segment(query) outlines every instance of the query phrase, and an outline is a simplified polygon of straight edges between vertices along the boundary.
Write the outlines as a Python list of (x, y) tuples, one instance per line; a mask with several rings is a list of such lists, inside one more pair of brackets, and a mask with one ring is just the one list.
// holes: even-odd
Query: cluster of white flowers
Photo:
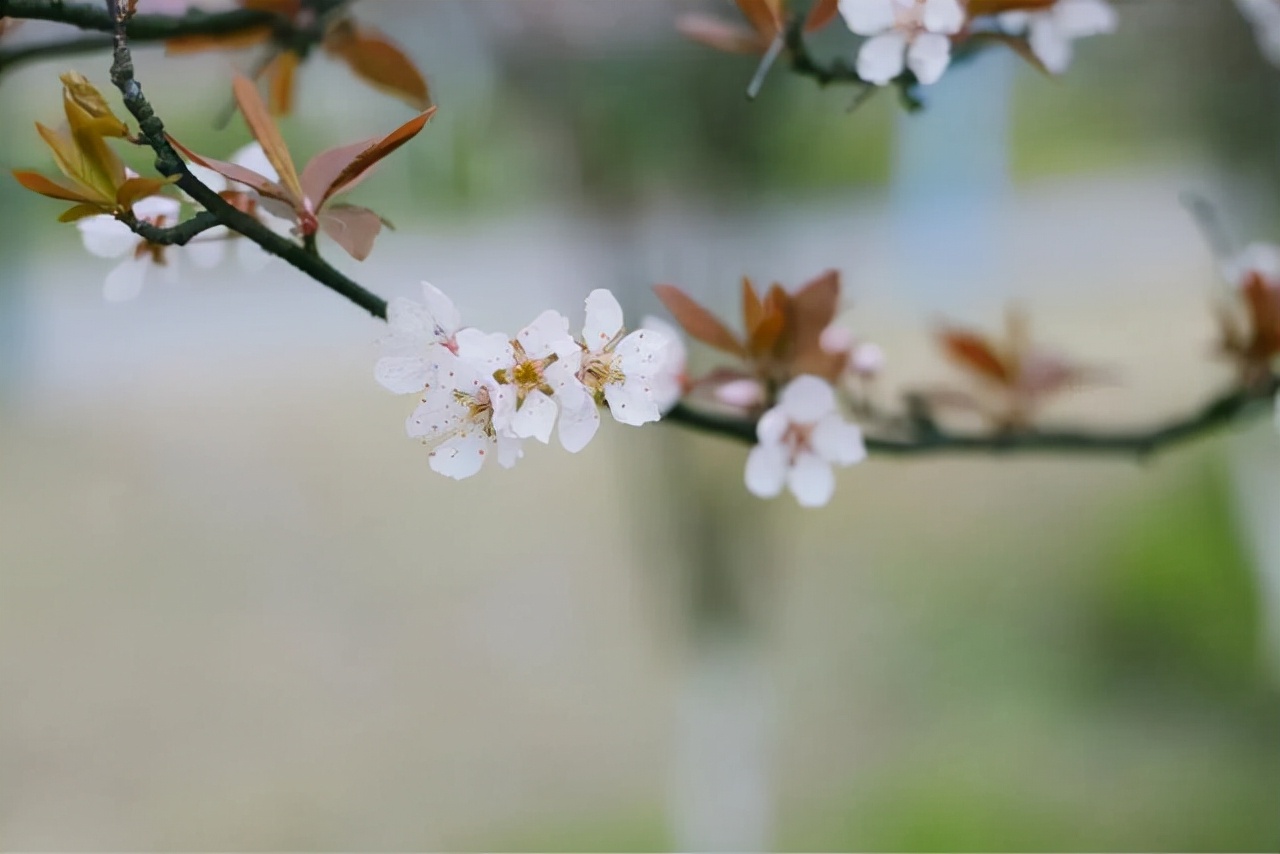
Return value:
[[(860, 77), (876, 85), (885, 85), (909, 69), (923, 86), (939, 80), (950, 63), (952, 38), (966, 30), (970, 24), (965, 0), (839, 0), (839, 10), (848, 28), (855, 34), (867, 37), (858, 53), (856, 69)], [(1012, 11), (999, 14), (995, 22), (1002, 31), (1027, 36), (1031, 50), (1050, 73), (1063, 73), (1070, 63), (1073, 39), (1112, 32), (1117, 24), (1114, 9), (1104, 0), (1057, 0), (1050, 7), (1031, 11)]]
[[(150, 277), (160, 274), (168, 285), (179, 281), (183, 263), (204, 270), (215, 268), (226, 259), (228, 242), (234, 242), (236, 259), (245, 271), (254, 272), (262, 269), (272, 257), (256, 244), (231, 232), (224, 226), (217, 226), (200, 234), (183, 246), (168, 246), (153, 244), (135, 234), (127, 225), (111, 215), (102, 214), (83, 218), (77, 224), (86, 250), (95, 256), (123, 260), (108, 273), (104, 283), (103, 296), (107, 301), (124, 301), (136, 298)], [(177, 225), (181, 220), (181, 202), (171, 196), (155, 195), (140, 200), (133, 205), (132, 212), (137, 219), (162, 228)], [(259, 144), (254, 142), (237, 152), (232, 159), (236, 164), (275, 174)], [(196, 177), (216, 192), (222, 193), (229, 189), (228, 182), (217, 173), (191, 163), (189, 168)], [(254, 215), (278, 233), (288, 233), (288, 223), (255, 205)], [(245, 190), (244, 197), (260, 201), (252, 191)]]
[(390, 303), (387, 317), (391, 331), (375, 369), (377, 381), (394, 393), (419, 395), (419, 403), (406, 422), (407, 434), (432, 445), (429, 462), (435, 472), (460, 480), (478, 473), (488, 455), (509, 469), (521, 456), (526, 438), (548, 443), (557, 424), (560, 443), (572, 453), (584, 449), (600, 426), (600, 407), (605, 406), (616, 421), (636, 426), (655, 421), (678, 396), (683, 357), (673, 361), (669, 355), (672, 340), (661, 331), (643, 327), (629, 333), (624, 329), (622, 309), (609, 290), (597, 289), (586, 297), (585, 323), (579, 338), (572, 337), (567, 317), (547, 309), (513, 337), (462, 326), (459, 312), (449, 298), (430, 284), (423, 283), (424, 303), (399, 298)]

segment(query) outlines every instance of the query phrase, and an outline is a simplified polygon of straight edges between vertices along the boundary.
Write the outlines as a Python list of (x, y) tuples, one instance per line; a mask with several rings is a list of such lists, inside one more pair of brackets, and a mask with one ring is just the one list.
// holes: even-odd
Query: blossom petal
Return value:
[(810, 375), (803, 375), (791, 381), (780, 393), (778, 406), (792, 422), (803, 424), (813, 424), (825, 415), (836, 410), (836, 402), (834, 390), (830, 384), (818, 377)]
[(914, 39), (907, 52), (907, 63), (921, 85), (932, 85), (942, 76), (949, 64), (951, 43), (949, 38), (945, 35), (934, 33), (924, 33)]
[(475, 365), (482, 373), (491, 374), (495, 371), (508, 368), (515, 362), (515, 355), (510, 340), (503, 333), (485, 333), (473, 328), (459, 330), (455, 337), (457, 345), (457, 353), (460, 358)]
[(751, 378), (743, 378), (726, 382), (716, 387), (713, 393), (715, 398), (721, 402), (737, 408), (748, 409), (759, 405), (764, 399), (764, 390), (759, 381)]
[(182, 206), (178, 200), (167, 196), (153, 195), (139, 200), (133, 204), (132, 210), (136, 217), (154, 222), (164, 220), (166, 225), (172, 225), (177, 223)]
[(517, 338), (527, 355), (533, 358), (544, 358), (552, 354), (575, 346), (570, 335), (568, 319), (557, 311), (548, 309), (542, 313), (518, 333)]
[(666, 350), (669, 345), (669, 338), (659, 331), (641, 328), (629, 334), (620, 341), (615, 349), (621, 371), (629, 378), (648, 378), (660, 372), (666, 360)]
[(624, 319), (622, 308), (611, 292), (606, 289), (595, 289), (587, 296), (585, 302), (585, 321), (583, 331), (583, 339), (588, 350), (599, 353), (623, 328)]
[(517, 461), (523, 456), (523, 440), (515, 437), (502, 434), (498, 434), (496, 438), (497, 454), (498, 461), (501, 466), (508, 469), (514, 466)]
[(786, 451), (778, 445), (756, 445), (750, 452), (747, 459), (744, 475), (744, 481), (748, 491), (760, 498), (773, 498), (780, 494), (786, 481), (788, 469)]
[(925, 29), (932, 33), (949, 34), (957, 33), (963, 28), (965, 19), (965, 12), (959, 0), (923, 0), (921, 22)]
[(129, 257), (119, 263), (107, 276), (104, 282), (103, 296), (106, 301), (119, 302), (135, 299), (141, 292), (151, 265), (149, 255), (140, 257)]
[(653, 398), (647, 382), (641, 379), (633, 379), (622, 383), (612, 383), (605, 386), (604, 393), (610, 412), (616, 421), (633, 426), (639, 426), (646, 423), (657, 421), (661, 418), (661, 413)]
[(561, 407), (558, 432), (561, 445), (569, 452), (576, 453), (582, 450), (589, 443), (596, 433), (601, 422), (599, 410), (594, 401), (587, 397), (575, 407)]
[(107, 258), (118, 258), (136, 248), (140, 242), (139, 238), (123, 223), (111, 216), (105, 215), (85, 217), (76, 223), (86, 250), (95, 256)]
[(406, 355), (404, 356), (389, 356), (379, 359), (375, 366), (375, 379), (383, 386), (393, 393), (400, 394), (418, 393), (423, 391), (431, 375), (431, 360), (421, 355)]
[(907, 42), (906, 36), (896, 30), (872, 37), (861, 46), (856, 63), (856, 69), (859, 76), (870, 83), (883, 86), (903, 72)]
[(461, 326), (461, 317), (459, 311), (451, 299), (436, 287), (424, 281), (422, 285), (426, 310), (429, 315), (433, 319), (435, 332), (443, 338), (449, 338), (458, 331)]
[(787, 486), (801, 506), (809, 508), (823, 506), (828, 503), (834, 493), (835, 483), (833, 470), (829, 464), (815, 455), (802, 452), (793, 462), (787, 473)]
[(1052, 18), (1045, 16), (1033, 20), (1029, 32), (1028, 44), (1035, 55), (1052, 74), (1061, 74), (1069, 68), (1073, 53), (1070, 37), (1057, 27)]
[(895, 21), (895, 12), (893, 0), (839, 0), (838, 9), (846, 25), (854, 34), (867, 36), (874, 35), (893, 28)]
[(548, 443), (554, 426), (558, 408), (555, 402), (541, 391), (533, 390), (519, 405), (511, 421), (511, 429), (515, 436), (522, 438), (534, 438), (543, 443)]
[(1078, 38), (1114, 32), (1118, 26), (1118, 17), (1114, 8), (1102, 0), (1060, 0), (1050, 11), (1061, 31), (1070, 38)]
[(842, 466), (852, 465), (866, 458), (866, 451), (862, 432), (857, 425), (843, 420), (837, 413), (832, 413), (819, 420), (810, 436), (810, 446), (818, 456), (830, 463)]
[(768, 445), (777, 445), (781, 442), (790, 424), (788, 417), (781, 407), (775, 406), (764, 413), (758, 421), (756, 427), (757, 436), (760, 443)]
[(432, 450), (429, 456), (429, 466), (436, 472), (457, 480), (465, 479), (479, 472), (491, 447), (490, 441), (482, 436), (476, 435), (464, 435), (451, 438)]
[(552, 389), (557, 403), (564, 408), (575, 409), (588, 403), (593, 409), (595, 405), (590, 392), (577, 376), (581, 361), (579, 352), (579, 358), (575, 359), (571, 355), (559, 359), (544, 369), (543, 378)]

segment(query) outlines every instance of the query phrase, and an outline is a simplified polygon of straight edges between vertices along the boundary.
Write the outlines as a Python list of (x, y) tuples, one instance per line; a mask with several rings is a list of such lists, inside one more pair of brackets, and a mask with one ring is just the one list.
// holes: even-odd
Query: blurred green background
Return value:
[[(372, 382), (380, 324), (280, 263), (251, 276), (229, 263), (117, 306), (100, 300), (107, 263), (87, 256), (52, 202), (0, 181), (0, 849), (29, 850), (653, 850), (700, 847), (836, 850), (1277, 850), (1280, 846), (1280, 437), (1264, 422), (1147, 461), (1071, 458), (875, 459), (840, 474), (836, 501), (817, 513), (752, 498), (741, 485), (745, 448), (670, 426), (607, 427), (583, 454), (532, 446), (518, 467), (454, 484), (427, 470), (425, 451), (401, 433), (409, 406)], [(1266, 66), (1230, 3), (1122, 2), (1120, 33), (1083, 42), (1069, 75), (1049, 81), (1007, 56), (986, 55), (926, 92), (926, 112), (906, 117), (886, 94), (849, 113), (850, 92), (774, 72), (754, 103), (742, 95), (754, 63), (681, 41), (672, 22), (684, 10), (734, 13), (731, 4), (644, 0), (361, 0), (355, 16), (395, 35), (430, 77), (440, 115), (353, 195), (397, 224), (363, 265), (326, 254), (379, 294), (412, 296), (423, 278), (452, 295), (469, 324), (510, 331), (551, 305), (577, 319), (592, 287), (613, 288), (633, 321), (659, 308), (648, 287), (669, 281), (728, 311), (741, 275), (795, 284), (833, 265), (843, 271), (849, 324), (889, 353), (879, 399), (955, 377), (931, 348), (930, 326), (942, 316), (995, 329), (1006, 301), (1025, 305), (1046, 342), (1114, 371), (1115, 380), (1061, 400), (1046, 419), (1132, 425), (1175, 416), (1226, 385), (1231, 372), (1213, 359), (1215, 263), (1178, 199), (1187, 190), (1212, 198), (1241, 241), (1280, 234), (1280, 71)], [(238, 120), (215, 130), (235, 55), (170, 59), (154, 47), (137, 51), (138, 77), (172, 132), (195, 150), (225, 156), (249, 138)], [(299, 111), (282, 126), (299, 158), (402, 122), (408, 110), (316, 55), (302, 73)], [(73, 67), (107, 87), (105, 55), (25, 66), (0, 78), (0, 164), (51, 170), (30, 122), (59, 119), (57, 72)], [(853, 40), (830, 31), (817, 44), (823, 56), (850, 52)]]

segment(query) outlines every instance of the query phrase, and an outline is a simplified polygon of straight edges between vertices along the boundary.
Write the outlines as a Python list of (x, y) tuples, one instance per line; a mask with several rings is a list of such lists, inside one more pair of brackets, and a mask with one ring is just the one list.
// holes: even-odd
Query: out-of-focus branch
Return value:
[[(280, 257), (318, 282), (350, 300), (375, 316), (386, 319), (387, 301), (367, 290), (299, 244), (279, 236), (256, 219), (228, 202), (192, 174), (168, 140), (163, 123), (146, 98), (135, 76), (129, 45), (128, 18), (119, 0), (107, 0), (108, 11), (116, 23), (113, 39), (114, 51), (110, 79), (121, 93), (126, 108), (138, 123), (141, 137), (156, 153), (155, 167), (161, 175), (177, 177), (177, 186), (203, 207), (209, 216), (195, 218), (191, 222), (199, 221), (202, 230), (213, 222), (221, 224), (251, 240), (269, 253)], [(148, 236), (135, 226), (134, 230), (144, 237)]]
[[(268, 11), (249, 9), (237, 9), (220, 12), (208, 12), (193, 8), (176, 15), (154, 13), (134, 15), (126, 22), (127, 34), (131, 42), (156, 42), (186, 36), (227, 36), (270, 26), (274, 41), (302, 52), (323, 38), (326, 18), (349, 0), (308, 0), (305, 5), (313, 13), (299, 24)], [(0, 17), (65, 23), (83, 30), (112, 34), (115, 30), (115, 21), (105, 5), (59, 0), (0, 0)], [(58, 56), (79, 54), (112, 47), (112, 37), (87, 35), (29, 45), (0, 48), (0, 72), (27, 61)]]
[[(1021, 454), (1027, 453), (1146, 457), (1162, 450), (1271, 411), (1273, 398), (1280, 385), (1280, 378), (1273, 377), (1265, 386), (1255, 389), (1232, 388), (1185, 416), (1144, 429), (1110, 430), (1085, 427), (998, 433), (960, 433), (942, 429), (931, 422), (906, 429), (897, 437), (867, 437), (867, 451), (874, 455), (908, 456), (956, 453)], [(750, 419), (703, 412), (682, 404), (667, 415), (666, 419), (700, 430), (750, 443), (756, 442), (755, 423)]]

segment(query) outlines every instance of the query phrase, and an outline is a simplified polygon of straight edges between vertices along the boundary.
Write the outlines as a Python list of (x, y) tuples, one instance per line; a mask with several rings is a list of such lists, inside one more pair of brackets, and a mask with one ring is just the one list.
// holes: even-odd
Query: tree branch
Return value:
[(148, 222), (131, 217), (121, 219), (133, 232), (153, 244), (183, 246), (200, 234), (220, 225), (217, 216), (208, 211), (201, 211), (190, 219), (171, 227), (160, 227)]
[(111, 37), (104, 35), (85, 35), (60, 40), (29, 44), (18, 45), (7, 48), (0, 48), (0, 73), (25, 62), (51, 57), (68, 56), (94, 52), (112, 47)]
[(387, 301), (367, 290), (300, 245), (276, 234), (252, 216), (238, 209), (194, 176), (169, 142), (162, 121), (155, 113), (135, 77), (128, 41), (127, 18), (123, 13), (119, 0), (107, 0), (109, 14), (116, 22), (111, 80), (121, 94), (126, 108), (138, 123), (141, 136), (156, 154), (155, 166), (160, 175), (178, 176), (177, 185), (219, 223), (251, 240), (268, 252), (281, 258), (310, 277), (363, 308), (375, 317), (386, 318)]
[[(915, 423), (897, 436), (867, 437), (867, 450), (874, 455), (909, 456), (948, 453), (1064, 453), (1129, 456), (1141, 459), (1173, 445), (1199, 437), (1270, 410), (1272, 398), (1280, 387), (1280, 378), (1272, 376), (1262, 388), (1228, 390), (1186, 416), (1145, 429), (1100, 431), (1078, 428), (987, 434), (950, 432), (930, 423)], [(304, 246), (278, 236), (253, 217), (236, 208), (192, 175), (166, 137), (164, 127), (136, 81), (128, 44), (128, 28), (118, 0), (106, 0), (111, 14), (116, 21), (111, 79), (123, 96), (126, 107), (138, 122), (142, 137), (156, 153), (156, 168), (162, 175), (179, 175), (177, 185), (206, 209), (188, 221), (164, 230), (139, 222), (130, 224), (136, 233), (153, 242), (179, 245), (217, 224), (225, 225), (376, 316), (386, 320), (387, 302), (348, 278)], [(756, 428), (753, 419), (706, 412), (680, 403), (664, 420), (747, 443), (756, 442)], [(845, 78), (844, 72), (813, 65), (814, 74), (822, 83)], [(791, 52), (793, 67), (798, 55), (802, 67), (809, 67), (806, 53)]]
[[(1190, 414), (1146, 429), (1099, 431), (1082, 428), (988, 434), (956, 433), (932, 427), (927, 430), (914, 430), (901, 437), (867, 437), (867, 451), (874, 455), (911, 456), (947, 453), (1063, 453), (1126, 456), (1142, 459), (1162, 450), (1271, 411), (1273, 398), (1280, 385), (1280, 378), (1273, 378), (1263, 387), (1255, 390), (1233, 389), (1225, 392)], [(681, 404), (663, 418), (700, 430), (750, 443), (756, 442), (755, 423), (749, 419), (703, 412)]]
[[(153, 14), (135, 15), (126, 22), (127, 34), (131, 42), (156, 42), (184, 36), (215, 36), (232, 35), (258, 28), (271, 27), (273, 41), (302, 53), (323, 38), (326, 19), (349, 0), (309, 0), (304, 4), (315, 14), (301, 24), (268, 11), (248, 9), (238, 9), (221, 12), (208, 12), (193, 8), (179, 15)], [(0, 16), (15, 19), (40, 20), (68, 24), (85, 30), (114, 34), (116, 22), (104, 5), (54, 0), (0, 0)], [(22, 45), (0, 50), (0, 73), (24, 62), (42, 58), (91, 52), (112, 47), (113, 37), (89, 35), (31, 45)]]

